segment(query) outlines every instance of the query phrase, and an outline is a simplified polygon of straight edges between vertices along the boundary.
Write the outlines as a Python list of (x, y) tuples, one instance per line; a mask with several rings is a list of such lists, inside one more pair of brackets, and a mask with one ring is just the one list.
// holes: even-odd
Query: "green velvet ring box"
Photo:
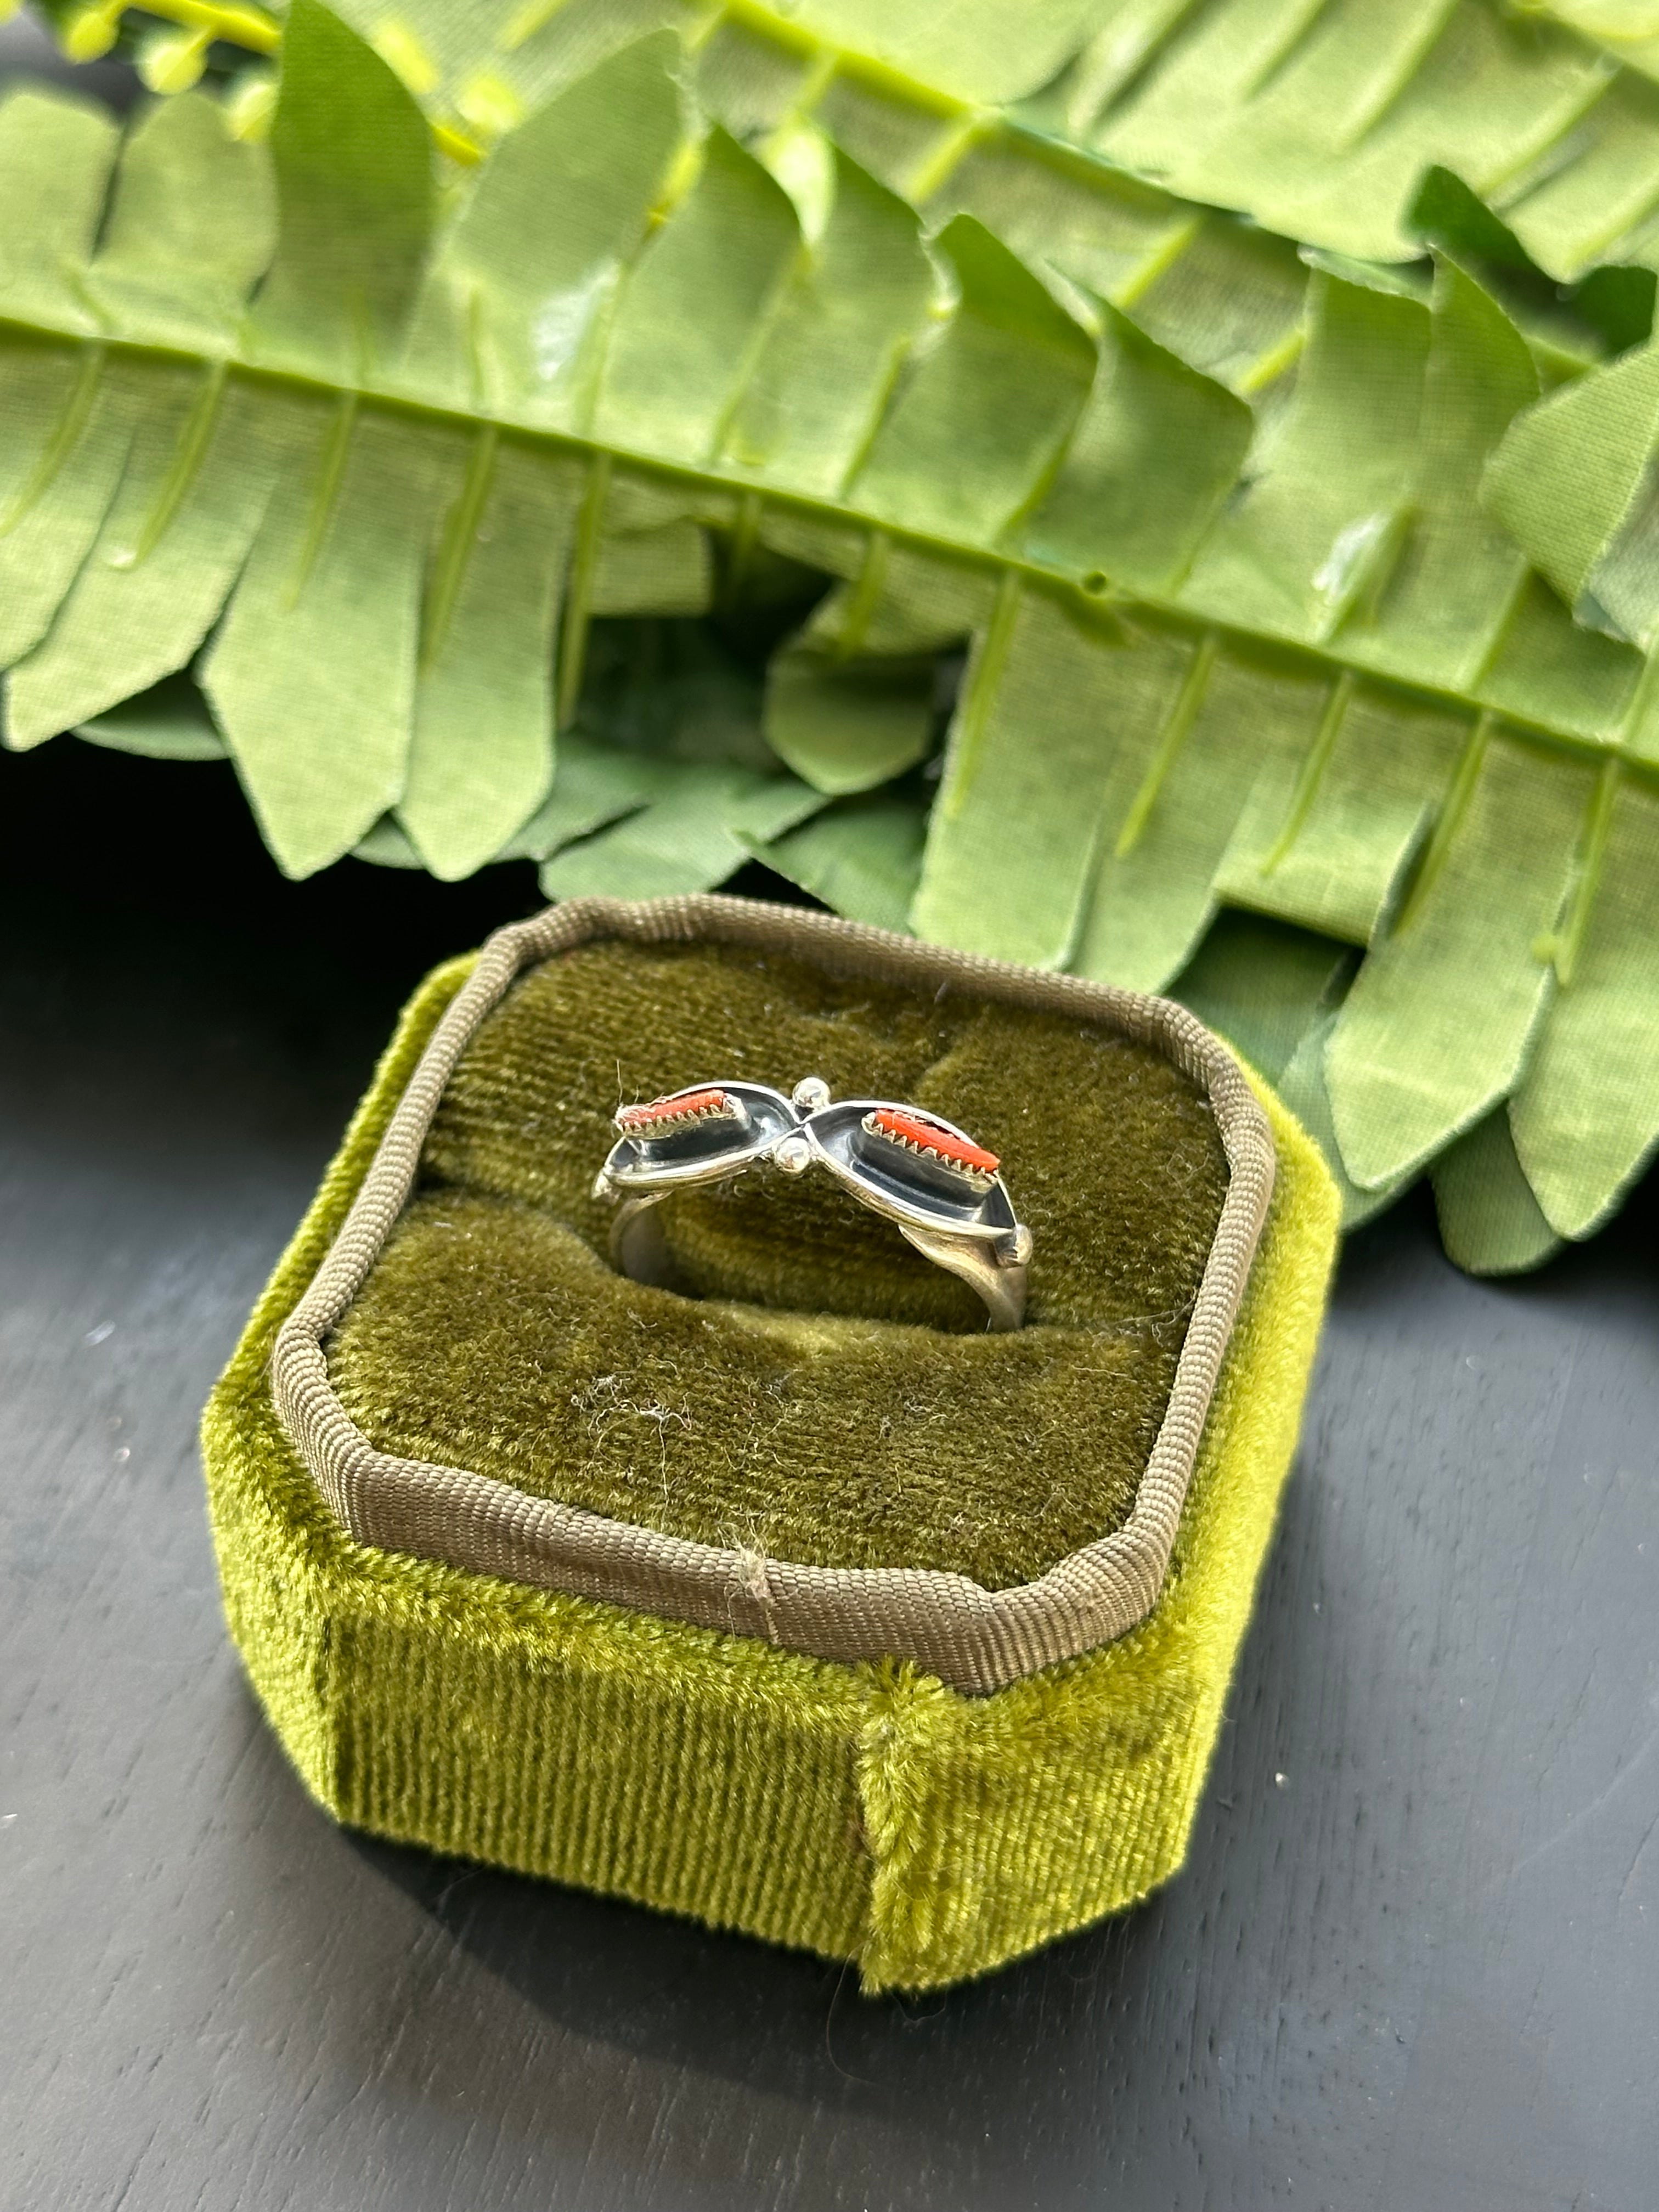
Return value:
[[(1142, 1897), (1180, 1864), (1295, 1437), (1337, 1234), (1338, 1200), (1315, 1146), (1197, 1022), (1166, 1002), (978, 960), (798, 910), (706, 897), (563, 904), (432, 975), (410, 1005), (349, 1133), (207, 1409), (203, 1439), (228, 1621), (260, 1698), (307, 1787), (342, 1821), (854, 1961), (866, 1990), (927, 1988), (977, 1973)], [(617, 1103), (726, 1077), (789, 1088), (810, 1073), (843, 1095), (904, 1100), (963, 1125), (994, 1148), (1036, 1247), (1026, 1328), (994, 1335), (974, 1296), (823, 1177), (756, 1173), (660, 1209), (684, 1294), (625, 1280), (606, 1261), (608, 1208), (592, 1188)]]

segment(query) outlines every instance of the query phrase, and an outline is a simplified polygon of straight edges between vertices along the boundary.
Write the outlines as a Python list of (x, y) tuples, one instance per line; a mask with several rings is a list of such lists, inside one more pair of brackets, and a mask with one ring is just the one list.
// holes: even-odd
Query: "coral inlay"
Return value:
[(650, 1139), (674, 1133), (702, 1121), (721, 1118), (736, 1118), (735, 1104), (725, 1091), (719, 1088), (705, 1088), (674, 1094), (641, 1104), (623, 1106), (616, 1112), (613, 1123), (622, 1133)]
[(1000, 1165), (999, 1157), (914, 1111), (881, 1107), (865, 1115), (862, 1125), (866, 1130), (911, 1152), (929, 1156), (978, 1180), (994, 1177)]

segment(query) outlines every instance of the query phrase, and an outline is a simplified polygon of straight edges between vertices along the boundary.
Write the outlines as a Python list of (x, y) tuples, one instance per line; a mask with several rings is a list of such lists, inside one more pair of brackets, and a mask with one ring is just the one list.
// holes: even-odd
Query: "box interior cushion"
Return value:
[[(544, 961), (518, 979), (469, 1045), (438, 1109), (413, 1199), (327, 1347), (331, 1381), (349, 1417), (382, 1451), (489, 1474), (530, 1494), (702, 1542), (829, 1567), (903, 1565), (957, 1571), (989, 1589), (1026, 1582), (1124, 1522), (1158, 1429), (1227, 1186), (1227, 1161), (1200, 1088), (1155, 1050), (1093, 1022), (991, 1002), (960, 988), (923, 994), (750, 946), (599, 941)], [(1027, 1328), (990, 1335), (978, 1300), (819, 1175), (747, 1174), (726, 1194), (684, 1194), (660, 1210), (690, 1297), (626, 1281), (605, 1259), (611, 1209), (591, 1194), (617, 1103), (726, 1076), (791, 1087), (811, 1073), (845, 1095), (906, 1100), (943, 1115), (998, 1152), (1018, 1209), (1036, 1234)]]

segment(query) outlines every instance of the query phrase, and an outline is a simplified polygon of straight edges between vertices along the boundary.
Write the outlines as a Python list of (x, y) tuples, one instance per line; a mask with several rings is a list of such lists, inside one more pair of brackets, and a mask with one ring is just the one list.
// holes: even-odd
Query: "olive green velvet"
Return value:
[[(979, 1972), (1143, 1896), (1180, 1865), (1297, 1429), (1336, 1236), (1336, 1195), (1316, 1148), (1269, 1098), (1280, 1167), (1273, 1206), (1205, 1432), (1167, 1584), (1152, 1613), (1118, 1642), (976, 1699), (904, 1666), (820, 1662), (769, 1644), (355, 1544), (331, 1517), (271, 1405), (270, 1346), (340, 1225), (398, 1096), (468, 963), (434, 975), (413, 1003), (314, 1204), (263, 1298), (204, 1419), (204, 1459), (228, 1619), (257, 1690), (307, 1788), (333, 1815), (379, 1833), (617, 1895), (856, 1963), (865, 1989), (934, 1987)], [(509, 1060), (483, 1054), (470, 1070), (434, 1139), (431, 1164), (458, 1186), (418, 1200), (415, 1218), (459, 1200), (485, 1212), (490, 1165), (515, 1176)], [(1119, 1318), (1146, 1310), (1146, 1286), (1178, 1279), (1178, 1262), (1125, 1255)], [(560, 1237), (551, 1182), (534, 1195), (497, 1201)], [(820, 1050), (814, 1070), (845, 1084), (848, 1071)], [(1043, 1195), (1036, 1171), (1015, 1182), (1024, 1204)], [(636, 1088), (678, 1075), (649, 1062)], [(413, 1226), (382, 1265), (420, 1246)]]
[[(527, 1491), (680, 1536), (826, 1566), (912, 1565), (957, 1571), (993, 1589), (1025, 1582), (1124, 1521), (1158, 1427), (1225, 1188), (1226, 1163), (1212, 1115), (1195, 1085), (1151, 1049), (1086, 1024), (951, 994), (936, 1003), (788, 958), (718, 945), (647, 948), (605, 941), (533, 969), (487, 1020), (453, 1079), (426, 1150), (426, 1183), (329, 1346), (330, 1372), (346, 1411), (382, 1450), (474, 1469)], [(661, 1214), (693, 1298), (631, 1284), (602, 1258), (611, 1210), (590, 1194), (616, 1103), (726, 1074), (789, 1087), (806, 1073), (821, 1073), (838, 1094), (910, 1100), (941, 1114), (993, 1146), (1036, 1243), (1026, 1329), (988, 1334), (980, 1302), (823, 1176), (746, 1175), (726, 1195), (685, 1195)]]

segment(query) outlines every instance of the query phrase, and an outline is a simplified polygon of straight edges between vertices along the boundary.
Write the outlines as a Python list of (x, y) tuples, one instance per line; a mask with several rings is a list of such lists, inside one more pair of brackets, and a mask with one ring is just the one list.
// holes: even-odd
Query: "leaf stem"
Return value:
[(988, 623), (970, 666), (966, 693), (959, 709), (956, 741), (951, 749), (939, 804), (945, 819), (956, 819), (963, 809), (978, 764), (992, 711), (1010, 653), (1021, 596), (1021, 579), (1011, 570), (1001, 579)]
[(132, 545), (118, 549), (110, 556), (109, 566), (124, 570), (137, 568), (161, 543), (199, 471), (208, 448), (222, 398), (227, 371), (223, 360), (209, 362), (204, 378), (182, 428), (167, 473)]
[(324, 545), (345, 471), (360, 400), (355, 390), (342, 392), (325, 441), (312, 497), (304, 539), (284, 599), (289, 610), (298, 604)]
[(1219, 646), (1218, 635), (1213, 630), (1205, 633), (1193, 657), (1178, 694), (1161, 731), (1149, 765), (1127, 814), (1115, 845), (1115, 858), (1126, 858), (1142, 836), (1162, 787), (1195, 721), (1206, 696)]
[(832, 650), (832, 658), (840, 663), (849, 659), (861, 650), (886, 580), (892, 542), (885, 531), (873, 528), (868, 534), (863, 559), (848, 600), (840, 629)]
[(611, 457), (607, 452), (593, 452), (577, 523), (568, 586), (564, 604), (559, 657), (556, 726), (562, 730), (568, 726), (580, 693), (592, 601), (597, 576), (611, 472)]
[(422, 675), (429, 672), (440, 659), (473, 550), (495, 474), (499, 434), (493, 423), (482, 425), (472, 447), (463, 485), (447, 517), (423, 620), (419, 663)]
[[(601, 447), (585, 431), (520, 419), (499, 408), (489, 417), (504, 435), (605, 463), (653, 480), (702, 491), (714, 502), (734, 502), (757, 489), (752, 477), (718, 465), (672, 459), (613, 441)], [(293, 367), (231, 356), (226, 368), (248, 381), (341, 402), (368, 403), (395, 416), (476, 432), (479, 414), (369, 380), (350, 387)], [(893, 542), (956, 564), (1040, 585), (1092, 613), (1100, 601), (1076, 574), (1010, 548), (947, 539), (925, 528), (884, 518), (880, 528)], [(1471, 704), (1468, 692), (1397, 669), (1352, 661), (1326, 639), (1290, 636), (1222, 623), (1204, 623), (1205, 631), (1255, 651), (1266, 643), (1293, 662), (1323, 672), (1328, 682), (1345, 668), (1467, 714)], [(1634, 774), (1659, 775), (1659, 760), (1644, 749), (1634, 703), (1616, 739), (1578, 733), (1505, 708), (1504, 723), (1569, 757), (1602, 761), (1615, 753)], [(765, 505), (837, 528), (868, 533), (872, 519), (835, 497), (770, 483), (761, 489)], [(123, 358), (204, 365), (210, 356), (197, 349), (113, 335), (96, 342), (94, 351)], [(1138, 589), (1124, 604), (1193, 632), (1200, 627), (1194, 611), (1176, 598)], [(31, 340), (58, 339), (81, 347), (88, 343), (82, 331), (40, 320), (25, 322), (0, 312), (0, 343), (9, 331)]]
[(1315, 739), (1300, 768), (1287, 812), (1278, 838), (1259, 864), (1258, 872), (1264, 877), (1274, 873), (1288, 855), (1308, 820), (1352, 701), (1357, 680), (1353, 671), (1344, 669), (1332, 688)]
[(86, 346), (80, 371), (51, 434), (33, 470), (0, 516), (0, 538), (9, 534), (24, 520), (56, 477), (78, 443), (94, 408), (106, 364), (106, 350), (100, 343)]
[(1415, 925), (1442, 871), (1475, 790), (1497, 716), (1484, 709), (1474, 722), (1423, 858), (1391, 933), (1398, 937)]
[(1604, 763), (1592, 798), (1585, 833), (1583, 855), (1567, 925), (1555, 938), (1550, 948), (1559, 987), (1565, 990), (1571, 985), (1588, 931), (1604, 866), (1616, 799), (1622, 779), (1623, 765), (1615, 757)]

